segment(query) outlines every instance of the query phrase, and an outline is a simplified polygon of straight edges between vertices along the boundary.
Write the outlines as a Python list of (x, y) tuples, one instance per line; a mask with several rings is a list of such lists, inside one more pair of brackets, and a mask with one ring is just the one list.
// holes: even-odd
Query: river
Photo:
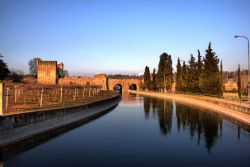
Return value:
[(34, 141), (22, 148), (13, 148), (1, 156), (0, 167), (24, 167), (33, 166), (37, 167), (52, 166), (134, 166), (138, 167), (153, 166), (197, 166), (209, 167), (213, 166), (242, 167), (250, 167), (250, 127), (212, 111), (182, 104), (169, 100), (158, 99), (150, 97), (145, 97), (133, 94), (123, 94), (122, 99), (118, 106), (106, 114), (96, 119), (72, 129), (66, 131), (55, 136), (47, 137), (41, 142), (37, 143)]

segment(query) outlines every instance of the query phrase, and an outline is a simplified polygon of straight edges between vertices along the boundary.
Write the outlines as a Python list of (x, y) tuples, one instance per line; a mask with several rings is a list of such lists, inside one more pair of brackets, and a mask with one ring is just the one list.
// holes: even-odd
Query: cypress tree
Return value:
[(237, 85), (238, 89), (238, 96), (241, 101), (241, 80), (240, 69), (240, 65), (238, 65), (238, 73), (237, 71), (238, 77)]
[[(200, 51), (198, 48), (198, 55), (197, 66), (198, 74), (197, 72), (198, 78), (200, 78), (202, 72), (203, 66), (202, 57), (200, 53)], [(200, 88), (198, 83), (198, 87), (197, 91), (200, 93), (201, 93), (201, 88)], [(198, 82), (199, 84), (199, 81), (197, 81)]]
[(151, 80), (149, 67), (147, 66), (145, 67), (144, 76), (144, 84), (146, 89), (149, 89), (150, 87), (150, 80)]
[(159, 64), (158, 64), (157, 79), (157, 88), (160, 89), (164, 89), (165, 85), (164, 80), (165, 82), (165, 70), (166, 72), (165, 67), (166, 69), (165, 65), (166, 67), (165, 63), (167, 58), (167, 54), (166, 53), (162, 53), (160, 56)]
[(187, 70), (188, 74), (188, 82), (187, 91), (192, 92), (198, 92), (199, 82), (198, 70), (197, 63), (196, 64), (195, 59), (193, 55), (192, 54), (190, 55), (189, 66)]
[(224, 85), (223, 80), (223, 66), (222, 61), (221, 59), (220, 66), (220, 93), (219, 91), (220, 95), (223, 95), (223, 92), (224, 88), (223, 90)]
[(172, 62), (171, 55), (167, 55), (166, 68), (166, 74), (165, 72), (166, 81), (165, 79), (166, 84), (166, 88), (167, 90), (171, 90), (172, 89), (173, 77), (173, 71)]
[(187, 67), (185, 63), (185, 61), (183, 61), (183, 64), (181, 70), (180, 80), (181, 86), (180, 90), (183, 92), (186, 92), (187, 91), (188, 81), (187, 71)]
[(158, 65), (157, 78), (157, 88), (160, 89), (169, 90), (171, 88), (173, 81), (173, 74), (172, 61), (171, 56), (164, 52), (160, 56), (160, 60)]
[(199, 87), (200, 87), (202, 92), (206, 94), (216, 95), (220, 95), (220, 83), (219, 70), (218, 66), (219, 60), (215, 53), (212, 49), (211, 47), (211, 43), (209, 43), (208, 50), (207, 48), (204, 60), (204, 67), (202, 71), (201, 75), (199, 79)]
[(202, 61), (202, 57), (198, 48), (198, 59), (197, 63), (198, 73), (200, 75), (202, 71), (203, 64)]
[(3, 61), (2, 57), (3, 57), (0, 53), (0, 80), (4, 80), (5, 77), (6, 79), (7, 75), (8, 77), (9, 71), (7, 64)]
[(152, 75), (151, 86), (150, 85), (151, 89), (152, 90), (156, 90), (156, 70), (154, 67)]
[(178, 56), (177, 63), (176, 70), (177, 68), (176, 77), (176, 91), (179, 92), (181, 91), (181, 70), (182, 66), (181, 68), (180, 58)]

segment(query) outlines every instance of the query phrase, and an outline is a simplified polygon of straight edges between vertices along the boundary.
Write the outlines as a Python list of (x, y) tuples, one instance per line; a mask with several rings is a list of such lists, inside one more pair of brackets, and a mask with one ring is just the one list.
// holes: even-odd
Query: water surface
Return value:
[(181, 104), (171, 100), (166, 100), (140, 96), (132, 94), (124, 94), (122, 100), (118, 106), (107, 114), (88, 123), (67, 131), (53, 138), (48, 138), (41, 143), (33, 145), (14, 154), (6, 155), (2, 155), (2, 166), (6, 167), (13, 166), (17, 167), (36, 166), (34, 167), (53, 166), (137, 166), (210, 166), (245, 167), (250, 166), (250, 127), (211, 111)]

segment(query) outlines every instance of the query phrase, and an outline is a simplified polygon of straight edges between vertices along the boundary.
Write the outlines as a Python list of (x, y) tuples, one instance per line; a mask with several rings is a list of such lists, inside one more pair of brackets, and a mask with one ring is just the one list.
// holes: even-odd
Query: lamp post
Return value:
[(243, 38), (247, 40), (248, 44), (248, 81), (247, 85), (248, 93), (248, 101), (249, 103), (250, 94), (250, 90), (249, 92), (250, 88), (249, 82), (250, 78), (250, 71), (249, 73), (250, 69), (250, 65), (249, 60), (250, 60), (249, 55), (249, 39), (245, 36), (235, 35), (234, 38)]

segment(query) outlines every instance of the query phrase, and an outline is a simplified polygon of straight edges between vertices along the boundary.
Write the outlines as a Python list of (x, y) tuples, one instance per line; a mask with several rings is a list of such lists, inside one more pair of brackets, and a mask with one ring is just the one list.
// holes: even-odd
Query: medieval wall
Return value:
[(61, 85), (92, 85), (101, 86), (101, 89), (106, 90), (106, 77), (67, 77), (63, 78), (59, 78), (58, 80), (58, 84)]
[(57, 61), (38, 61), (37, 64), (37, 83), (40, 84), (46, 84), (51, 85), (56, 84), (57, 76)]
[[(100, 86), (104, 90), (106, 90), (106, 77), (101, 75), (97, 75), (93, 77), (71, 77), (59, 78), (58, 80), (58, 84), (61, 85), (89, 85), (87, 84)], [(109, 90), (113, 90), (116, 85), (119, 84), (122, 86), (122, 91), (127, 91), (132, 84), (135, 84), (137, 88), (137, 90), (139, 90), (142, 83), (142, 81), (137, 79), (108, 79), (108, 84)]]

